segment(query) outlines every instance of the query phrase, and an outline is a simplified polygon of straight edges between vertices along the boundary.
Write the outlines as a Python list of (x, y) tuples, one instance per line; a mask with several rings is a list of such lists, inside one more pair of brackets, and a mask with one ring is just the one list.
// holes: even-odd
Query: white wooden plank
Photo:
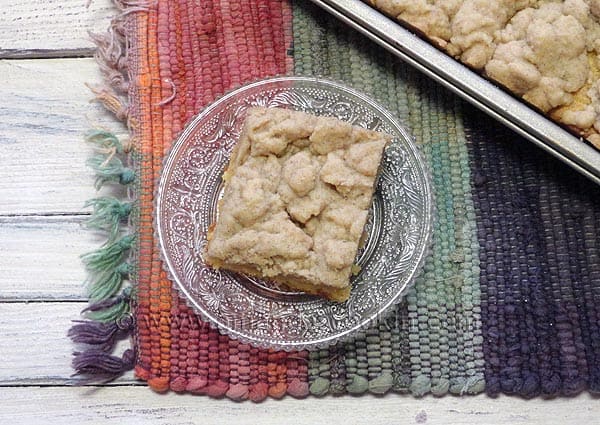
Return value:
[(86, 0), (0, 0), (0, 58), (15, 57), (58, 57), (91, 55), (94, 47), (87, 32), (105, 30), (108, 26), (111, 18), (116, 12), (109, 0), (95, 0), (91, 2), (90, 7), (86, 8)]
[(216, 400), (201, 396), (179, 395), (174, 394), (158, 395), (143, 387), (112, 387), (94, 391), (84, 388), (0, 388), (0, 417), (12, 425), (36, 423), (53, 424), (152, 424), (187, 425), (196, 423), (209, 424), (327, 424), (361, 424), (382, 425), (397, 424), (512, 425), (521, 423), (536, 424), (573, 424), (596, 423), (598, 416), (597, 401), (586, 395), (570, 399), (542, 400), (524, 400), (508, 397), (493, 399), (483, 396), (471, 397), (415, 398), (390, 394), (381, 398), (369, 396), (297, 400), (287, 397), (281, 400), (267, 400), (259, 405), (250, 402), (236, 403), (226, 400)]
[[(0, 344), (0, 386), (15, 385), (62, 385), (72, 382), (71, 376), (73, 372), (71, 368), (72, 353), (75, 347), (66, 335), (72, 321), (80, 319), (79, 312), (87, 305), (82, 302), (63, 302), (61, 303), (0, 303), (0, 329), (2, 329), (2, 337)], [(133, 382), (133, 375), (129, 372), (120, 382)], [(129, 345), (129, 341), (123, 341), (116, 351), (123, 350)]]
[(116, 383), (121, 386), (75, 388), (63, 386), (69, 382), (72, 345), (65, 335), (71, 320), (76, 318), (82, 303), (0, 303), (0, 327), (3, 331), (3, 337), (0, 341), (0, 400), (0, 416), (4, 422), (14, 424), (44, 423), (53, 424), (76, 423), (96, 423), (101, 419), (106, 423), (149, 423), (182, 424), (194, 423), (199, 417), (208, 418), (208, 423), (238, 423), (242, 424), (281, 423), (291, 416), (295, 423), (319, 424), (331, 422), (333, 416), (337, 423), (367, 423), (374, 424), (407, 423), (445, 424), (592, 423), (600, 413), (597, 401), (586, 393), (574, 398), (540, 399), (525, 401), (518, 398), (502, 397), (491, 399), (485, 396), (469, 397), (417, 398), (392, 394), (382, 397), (369, 396), (315, 399), (298, 401), (288, 397), (281, 401), (269, 400), (259, 405), (172, 394), (158, 395), (144, 387), (124, 385), (135, 382), (130, 374)]
[(92, 147), (83, 141), (83, 134), (94, 125), (101, 125), (113, 130), (126, 131), (98, 104), (89, 102), (94, 97), (84, 83), (97, 83), (101, 78), (94, 59), (56, 59), (52, 60), (12, 60), (0, 61), (0, 74), (5, 82), (0, 87), (0, 144), (2, 151), (2, 165), (0, 169), (0, 215), (37, 214), (60, 214), (81, 212), (84, 201), (94, 195), (92, 172), (85, 165), (85, 160), (92, 154)]
[(0, 217), (0, 278), (0, 301), (17, 300), (85, 300), (83, 285), (86, 275), (79, 255), (98, 248), (105, 239), (103, 234), (89, 230), (83, 227), (85, 216), (58, 216), (54, 217)]

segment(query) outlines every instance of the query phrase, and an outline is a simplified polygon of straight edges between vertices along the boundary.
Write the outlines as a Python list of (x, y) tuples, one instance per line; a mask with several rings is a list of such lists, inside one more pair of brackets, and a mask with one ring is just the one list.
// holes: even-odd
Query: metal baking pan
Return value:
[(558, 158), (600, 185), (600, 152), (525, 104), (433, 46), (361, 0), (310, 0), (334, 16), (362, 33), (403, 60), (537, 145)]

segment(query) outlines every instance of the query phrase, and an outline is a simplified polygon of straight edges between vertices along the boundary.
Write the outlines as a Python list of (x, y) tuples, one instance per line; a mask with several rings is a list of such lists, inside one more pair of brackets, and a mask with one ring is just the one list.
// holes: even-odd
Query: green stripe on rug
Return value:
[[(424, 272), (407, 295), (406, 301), (389, 317), (342, 346), (311, 353), (309, 367), (311, 392), (316, 395), (342, 391), (339, 387), (340, 373), (344, 372), (347, 392), (357, 394), (369, 391), (378, 394), (388, 391), (410, 391), (416, 395), (431, 393), (436, 395), (478, 393), (484, 390), (477, 235), (471, 192), (468, 156), (462, 122), (462, 107), (453, 96), (356, 32), (352, 32), (314, 6), (303, 2), (293, 2), (293, 19), (295, 73), (299, 75), (319, 75), (342, 81), (374, 97), (403, 121), (413, 134), (432, 170), (437, 211), (432, 254), (426, 263)], [(343, 356), (343, 368), (338, 367)]]

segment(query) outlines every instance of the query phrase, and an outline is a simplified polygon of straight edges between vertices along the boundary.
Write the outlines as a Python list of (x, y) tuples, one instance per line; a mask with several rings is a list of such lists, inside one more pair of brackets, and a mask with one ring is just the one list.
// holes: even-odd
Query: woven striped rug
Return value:
[[(88, 225), (107, 230), (107, 244), (82, 257), (91, 275), (87, 283), (91, 300), (84, 320), (69, 332), (74, 340), (86, 346), (74, 356), (74, 368), (86, 377), (109, 379), (130, 368), (156, 392), (171, 391), (259, 401), (267, 397), (405, 392), (415, 395), (514, 394), (526, 397), (572, 395), (584, 390), (600, 393), (600, 189), (485, 116), (349, 28), (331, 18), (305, 0), (259, 0), (244, 2), (225, 0), (173, 0), (156, 2), (117, 0), (119, 10), (108, 34), (96, 36), (98, 61), (108, 84), (94, 89), (98, 98), (130, 127), (131, 139), (127, 144), (102, 130), (91, 131), (87, 138), (99, 146), (99, 155), (89, 160), (98, 175), (98, 185), (127, 184), (131, 200), (99, 197), (89, 202), (95, 211)], [(343, 82), (372, 96), (400, 118), (414, 135), (429, 165), (433, 176), (437, 213), (432, 251), (421, 276), (391, 317), (356, 335), (351, 341), (318, 351), (289, 353), (257, 349), (222, 335), (196, 316), (181, 298), (163, 271), (153, 228), (155, 184), (172, 141), (194, 115), (225, 92), (253, 79), (281, 74), (320, 75)], [(133, 334), (133, 347), (122, 354), (110, 352), (116, 338)]]

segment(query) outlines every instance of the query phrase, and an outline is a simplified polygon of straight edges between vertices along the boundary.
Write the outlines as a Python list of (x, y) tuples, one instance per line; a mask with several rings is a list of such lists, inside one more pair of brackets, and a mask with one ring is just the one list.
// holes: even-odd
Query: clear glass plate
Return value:
[[(428, 170), (411, 136), (392, 114), (370, 98), (342, 84), (318, 78), (302, 77), (279, 77), (251, 83), (229, 93), (208, 107), (193, 119), (175, 143), (166, 160), (159, 184), (156, 201), (156, 230), (166, 271), (190, 306), (225, 334), (259, 347), (289, 350), (313, 349), (324, 347), (347, 337), (384, 315), (386, 311), (400, 300), (421, 269), (428, 252), (433, 225), (433, 198)], [(386, 149), (366, 230), (366, 241), (356, 258), (361, 270), (353, 279), (350, 299), (344, 303), (337, 303), (300, 293), (288, 292), (261, 280), (207, 267), (202, 257), (208, 227), (217, 215), (217, 204), (222, 191), (221, 176), (227, 164), (230, 153), (239, 136), (246, 108), (258, 106), (283, 107), (321, 115), (333, 116), (359, 126), (388, 133), (394, 136), (392, 143)]]

